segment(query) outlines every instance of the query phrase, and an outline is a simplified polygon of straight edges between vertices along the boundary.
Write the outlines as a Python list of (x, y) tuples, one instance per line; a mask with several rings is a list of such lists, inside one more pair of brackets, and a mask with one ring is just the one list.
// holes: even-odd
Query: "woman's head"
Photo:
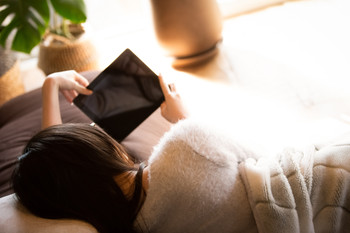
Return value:
[(24, 150), (24, 154), (20, 157), (18, 165), (13, 174), (13, 188), (21, 203), (33, 213), (41, 217), (50, 218), (71, 218), (84, 220), (90, 222), (101, 232), (126, 232), (130, 229), (138, 207), (126, 199), (122, 191), (115, 182), (114, 177), (136, 169), (132, 160), (118, 143), (100, 129), (86, 124), (65, 124), (50, 127), (40, 132), (30, 140)]

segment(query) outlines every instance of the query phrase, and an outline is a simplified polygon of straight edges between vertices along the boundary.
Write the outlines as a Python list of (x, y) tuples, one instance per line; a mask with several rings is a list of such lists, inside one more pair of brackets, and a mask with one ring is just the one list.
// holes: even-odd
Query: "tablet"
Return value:
[(120, 142), (128, 135), (150, 115), (157, 109), (164, 100), (164, 97), (159, 83), (158, 76), (135, 55), (130, 49), (126, 49), (122, 54), (103, 71), (91, 82), (87, 88), (93, 90), (93, 95), (78, 95), (73, 102), (83, 112), (95, 123), (104, 130), (116, 140)]

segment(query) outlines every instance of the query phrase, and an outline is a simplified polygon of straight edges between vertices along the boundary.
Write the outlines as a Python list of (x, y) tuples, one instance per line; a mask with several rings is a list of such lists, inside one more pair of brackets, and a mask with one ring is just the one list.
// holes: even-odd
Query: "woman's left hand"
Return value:
[(182, 100), (181, 97), (177, 91), (175, 85), (170, 83), (168, 86), (164, 80), (162, 75), (158, 75), (161, 88), (165, 98), (165, 101), (162, 103), (160, 107), (161, 111), (161, 115), (167, 120), (172, 123), (176, 123), (180, 120), (185, 119), (189, 116), (189, 112)]

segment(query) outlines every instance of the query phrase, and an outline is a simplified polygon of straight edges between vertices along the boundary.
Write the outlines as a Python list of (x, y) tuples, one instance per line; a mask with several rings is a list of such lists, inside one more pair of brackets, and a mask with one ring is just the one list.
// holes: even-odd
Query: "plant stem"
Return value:
[(58, 20), (59, 22), (58, 14), (54, 12), (53, 15), (52, 23), (52, 27), (50, 28), (50, 32), (54, 33), (55, 34), (59, 34), (57, 35), (61, 34), (60, 31), (59, 23)]
[(63, 36), (64, 36), (69, 39), (73, 39), (73, 36), (70, 31), (69, 26), (70, 22), (68, 21), (70, 20), (64, 19), (62, 21), (62, 32)]

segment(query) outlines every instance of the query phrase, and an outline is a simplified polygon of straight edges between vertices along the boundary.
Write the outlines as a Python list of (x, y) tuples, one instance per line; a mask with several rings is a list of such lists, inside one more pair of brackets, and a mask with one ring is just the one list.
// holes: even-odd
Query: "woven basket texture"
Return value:
[(91, 41), (87, 39), (79, 39), (75, 41), (65, 40), (54, 38), (55, 43), (47, 43), (49, 44), (41, 43), (40, 45), (38, 63), (38, 67), (43, 70), (46, 75), (55, 72), (67, 70), (75, 70), (79, 72), (98, 69), (98, 59), (97, 52), (95, 47)]
[(20, 62), (16, 57), (11, 51), (0, 48), (0, 58), (1, 56), (0, 63), (0, 105), (13, 98), (25, 92), (24, 84), (20, 75)]

